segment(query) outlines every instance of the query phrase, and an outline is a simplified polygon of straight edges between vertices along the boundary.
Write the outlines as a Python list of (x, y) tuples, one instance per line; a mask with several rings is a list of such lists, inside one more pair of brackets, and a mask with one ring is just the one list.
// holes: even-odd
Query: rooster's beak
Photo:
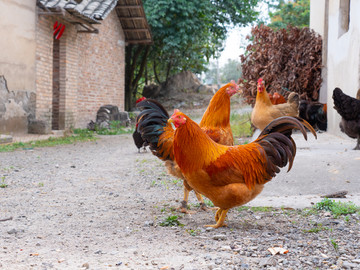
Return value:
[(170, 124), (172, 124), (174, 122), (172, 118), (169, 118), (167, 122)]

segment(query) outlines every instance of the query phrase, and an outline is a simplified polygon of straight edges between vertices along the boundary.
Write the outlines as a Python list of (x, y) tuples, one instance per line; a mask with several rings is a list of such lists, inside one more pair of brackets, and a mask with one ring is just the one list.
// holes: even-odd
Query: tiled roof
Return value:
[(48, 10), (53, 11), (60, 9), (64, 9), (70, 13), (87, 21), (90, 23), (96, 23), (101, 20), (105, 19), (108, 14), (114, 9), (117, 3), (117, 0), (81, 0), (83, 1), (77, 0), (38, 0), (39, 3)]
[(122, 26), (125, 36), (126, 42), (129, 44), (152, 44), (152, 37), (150, 28), (147, 21), (142, 2), (141, 0), (119, 0), (116, 7), (116, 11)]
[(115, 8), (118, 17), (125, 35), (125, 41), (129, 44), (152, 44), (152, 38), (150, 28), (147, 21), (142, 2), (141, 0), (37, 0), (37, 5), (46, 11), (44, 11), (37, 13), (43, 15), (57, 15), (62, 16), (67, 21), (71, 23), (79, 24), (86, 30), (78, 30), (78, 32), (83, 32), (98, 33), (97, 29), (93, 27), (93, 24), (98, 24)]

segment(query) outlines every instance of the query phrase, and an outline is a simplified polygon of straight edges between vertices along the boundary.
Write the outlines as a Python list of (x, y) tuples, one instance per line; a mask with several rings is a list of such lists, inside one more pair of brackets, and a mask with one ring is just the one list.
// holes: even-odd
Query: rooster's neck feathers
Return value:
[(178, 163), (184, 173), (191, 172), (200, 169), (214, 161), (221, 155), (227, 151), (228, 148), (229, 147), (217, 144), (206, 135), (202, 130), (195, 122), (188, 118), (185, 124), (176, 129), (174, 139), (174, 153), (176, 162)]
[(262, 103), (266, 105), (272, 105), (269, 95), (266, 90), (265, 88), (264, 91), (260, 93), (261, 92), (257, 91), (256, 101), (255, 105), (256, 107), (256, 103)]
[(230, 83), (220, 88), (214, 95), (210, 101), (209, 105), (207, 109), (204, 114), (200, 123), (200, 127), (226, 127), (229, 125), (230, 113), (230, 97), (225, 90), (230, 86)]

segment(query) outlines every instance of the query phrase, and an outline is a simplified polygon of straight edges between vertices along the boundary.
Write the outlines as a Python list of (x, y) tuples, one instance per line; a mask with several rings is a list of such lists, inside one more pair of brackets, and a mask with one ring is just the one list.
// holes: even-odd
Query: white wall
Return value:
[(28, 91), (35, 92), (35, 51), (36, 47), (35, 38), (35, 21), (36, 19), (35, 14), (36, 0), (0, 0), (0, 75), (4, 76), (7, 82), (8, 89), (11, 91)]
[(310, 28), (321, 35), (322, 36), (324, 36), (324, 32), (325, 12), (325, 1), (327, 0), (315, 0), (310, 1)]
[(340, 12), (339, 8), (340, 2), (339, 0), (331, 0), (329, 6), (329, 13), (328, 52), (327, 63), (328, 71), (327, 79), (328, 89), (328, 95), (327, 100), (328, 106), (328, 132), (339, 135), (341, 134), (339, 127), (340, 117), (338, 113), (333, 108), (332, 93), (335, 87), (339, 87), (348, 95), (355, 97), (360, 84), (359, 83), (360, 51), (360, 1), (350, 1), (350, 22), (348, 32), (339, 37), (339, 18)]

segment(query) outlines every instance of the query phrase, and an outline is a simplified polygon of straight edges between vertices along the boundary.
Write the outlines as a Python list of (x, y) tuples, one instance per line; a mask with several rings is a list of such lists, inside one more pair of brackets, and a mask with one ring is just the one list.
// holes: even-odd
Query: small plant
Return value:
[(360, 207), (356, 206), (354, 203), (350, 202), (335, 202), (335, 200), (331, 200), (327, 198), (326, 198), (319, 202), (314, 207), (318, 210), (324, 210), (329, 211), (336, 217), (340, 217), (338, 216), (343, 215), (352, 214), (358, 212), (360, 209)]
[(200, 231), (199, 229), (195, 230), (191, 229), (187, 229), (186, 232), (190, 234), (188, 235), (195, 236), (199, 235)]
[(335, 240), (331, 238), (330, 237), (330, 241), (332, 245), (336, 252), (338, 249), (339, 248), (337, 243), (336, 240)]
[(5, 176), (2, 176), (1, 179), (0, 188), (5, 188), (9, 186), (5, 183)]
[(43, 182), (39, 182), (38, 185), (40, 187), (44, 187), (44, 183)]
[(167, 226), (173, 227), (176, 226), (185, 226), (178, 220), (178, 216), (174, 215), (175, 216), (170, 216), (166, 218), (163, 222), (162, 221), (159, 225), (164, 227)]
[(331, 211), (331, 207), (333, 206), (334, 201), (331, 200), (327, 198), (325, 198), (320, 202), (316, 203), (315, 208), (318, 210), (322, 210)]

